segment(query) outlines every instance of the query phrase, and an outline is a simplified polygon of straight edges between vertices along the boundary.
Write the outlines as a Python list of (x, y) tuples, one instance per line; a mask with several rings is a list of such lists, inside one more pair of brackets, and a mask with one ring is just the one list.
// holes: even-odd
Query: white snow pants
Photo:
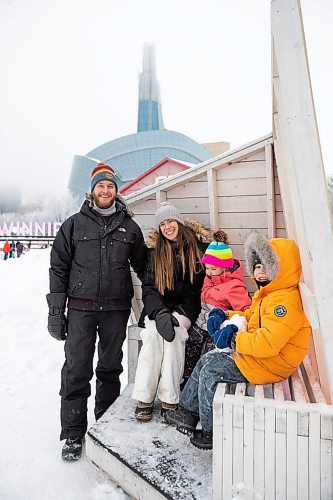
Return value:
[(173, 315), (179, 321), (179, 326), (175, 328), (175, 339), (171, 342), (167, 342), (163, 338), (157, 331), (155, 321), (145, 318), (145, 327), (141, 332), (141, 337), (143, 344), (139, 354), (138, 363), (133, 394), (132, 398), (142, 402), (148, 403), (153, 402), (156, 396), (163, 402), (174, 404), (179, 402), (180, 384), (183, 375), (185, 354), (185, 343), (188, 336), (187, 331), (191, 324), (190, 320), (185, 316), (174, 312)]

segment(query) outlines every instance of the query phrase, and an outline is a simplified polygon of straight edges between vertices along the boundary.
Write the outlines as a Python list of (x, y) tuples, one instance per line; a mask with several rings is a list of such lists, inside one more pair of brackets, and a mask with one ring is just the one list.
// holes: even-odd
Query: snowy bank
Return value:
[[(106, 475), (87, 460), (85, 456), (77, 463), (65, 463), (61, 461), (60, 454), (62, 444), (59, 440), (60, 426), (59, 418), (60, 406), (59, 390), (60, 386), (60, 372), (64, 359), (63, 344), (50, 337), (47, 331), (47, 308), (45, 296), (48, 290), (49, 249), (29, 251), (19, 259), (0, 260), (0, 302), (1, 306), (0, 315), (0, 396), (2, 412), (0, 433), (1, 437), (0, 470), (0, 498), (6, 500), (36, 500), (40, 499), (85, 500), (124, 499), (128, 498)], [(93, 401), (90, 397), (89, 414), (89, 425), (94, 423), (92, 408)]]

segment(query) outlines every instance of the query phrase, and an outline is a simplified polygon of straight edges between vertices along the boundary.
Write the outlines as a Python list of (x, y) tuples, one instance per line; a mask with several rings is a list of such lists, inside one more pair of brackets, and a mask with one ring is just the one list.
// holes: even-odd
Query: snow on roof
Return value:
[(192, 167), (196, 165), (197, 165), (197, 163), (185, 162), (187, 161), (180, 160), (172, 157), (168, 157), (169, 159), (181, 164), (183, 164), (187, 166)]

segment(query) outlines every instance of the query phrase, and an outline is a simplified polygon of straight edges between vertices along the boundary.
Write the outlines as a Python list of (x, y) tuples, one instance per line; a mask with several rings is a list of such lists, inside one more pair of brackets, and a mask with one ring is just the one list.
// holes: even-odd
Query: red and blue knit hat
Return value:
[(110, 181), (115, 185), (117, 193), (118, 191), (118, 187), (116, 182), (115, 177), (116, 174), (112, 168), (102, 162), (99, 162), (93, 171), (91, 175), (91, 192), (92, 192), (96, 184), (101, 181)]
[[(227, 243), (223, 241), (219, 241), (220, 239), (226, 239), (226, 235), (223, 231), (219, 231), (213, 234), (214, 239), (208, 246), (202, 259), (202, 262), (208, 264), (219, 267), (232, 268), (234, 264), (234, 260), (232, 251), (230, 247)], [(216, 238), (218, 236), (219, 240)]]

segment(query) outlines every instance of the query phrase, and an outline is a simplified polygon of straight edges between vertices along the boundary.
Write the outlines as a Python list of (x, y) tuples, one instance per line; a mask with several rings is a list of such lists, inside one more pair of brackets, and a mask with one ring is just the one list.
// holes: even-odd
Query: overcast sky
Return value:
[[(65, 192), (68, 183), (73, 154), (83, 154), (107, 141), (136, 131), (138, 87), (138, 75), (141, 69), (144, 42), (155, 42), (157, 77), (160, 85), (165, 128), (184, 133), (199, 142), (228, 140), (233, 148), (271, 132), (270, 0), (0, 0), (0, 184), (9, 179), (22, 186), (25, 199), (43, 192)], [(333, 9), (332, 0), (301, 0), (317, 114), (326, 171), (333, 173), (331, 130), (333, 74), (331, 60)]]

